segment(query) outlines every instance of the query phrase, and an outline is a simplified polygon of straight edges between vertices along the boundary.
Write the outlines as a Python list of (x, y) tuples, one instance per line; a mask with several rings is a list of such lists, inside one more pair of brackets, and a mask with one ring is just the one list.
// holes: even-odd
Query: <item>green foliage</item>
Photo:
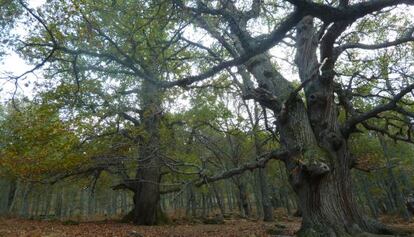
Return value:
[(0, 15), (0, 60), (3, 55), (5, 50), (12, 45), (15, 40), (16, 40), (15, 35), (13, 35), (11, 31), (13, 28), (16, 21), (16, 20), (21, 13), (21, 8), (17, 1), (11, 0), (0, 0), (0, 10), (1, 8)]
[(4, 118), (0, 124), (0, 144), (2, 144), (0, 151), (0, 165), (2, 174), (17, 177), (28, 180), (39, 180), (53, 174), (61, 172), (68, 172), (86, 161), (85, 157), (78, 148), (79, 142), (78, 138), (71, 129), (69, 123), (63, 122), (59, 116), (58, 108), (45, 104), (25, 103), (21, 103), (18, 110), (14, 109), (11, 105), (7, 107), (6, 113)]

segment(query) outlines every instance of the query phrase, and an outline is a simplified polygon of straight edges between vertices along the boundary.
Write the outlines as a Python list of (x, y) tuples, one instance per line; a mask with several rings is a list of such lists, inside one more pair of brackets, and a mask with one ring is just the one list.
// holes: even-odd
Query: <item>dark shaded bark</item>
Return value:
[[(370, 1), (350, 4), (347, 0), (339, 1), (339, 7), (326, 5), (318, 2), (302, 0), (288, 0), (294, 5), (298, 15), (286, 17), (281, 26), (290, 20), (296, 27), (296, 62), (302, 84), (300, 88), (295, 89), (290, 81), (283, 77), (275, 68), (266, 52), (255, 50), (261, 45), (259, 37), (254, 38), (249, 32), (248, 21), (260, 14), (260, 6), (255, 13), (240, 11), (233, 1), (218, 2), (218, 8), (211, 8), (206, 5), (200, 4), (195, 7), (186, 7), (182, 1), (175, 1), (184, 9), (193, 13), (200, 27), (210, 33), (236, 60), (252, 51), (257, 51), (239, 67), (243, 81), (244, 99), (253, 99), (274, 113), (282, 147), (289, 152), (299, 147), (300, 154), (291, 154), (283, 160), (288, 171), (290, 183), (298, 196), (298, 201), (303, 218), (303, 224), (299, 236), (353, 236), (361, 232), (384, 233), (388, 230), (380, 225), (367, 220), (362, 214), (353, 196), (350, 171), (354, 162), (346, 142), (356, 125), (381, 113), (395, 108), (397, 101), (414, 88), (414, 84), (406, 87), (384, 105), (380, 105), (365, 113), (353, 113), (350, 119), (344, 123), (338, 122), (338, 111), (334, 92), (336, 87), (334, 66), (339, 55), (335, 46), (337, 40), (350, 24), (354, 23), (357, 19), (389, 6), (404, 3), (413, 2), (408, 0)], [(220, 28), (210, 26), (208, 20), (202, 16), (211, 14), (229, 28), (231, 32), (222, 32)], [(174, 85), (185, 85), (201, 80), (205, 75), (210, 76), (216, 73), (209, 70), (206, 73), (179, 81)], [(313, 16), (323, 21), (323, 26), (318, 29), (313, 25)], [(305, 91), (306, 102), (297, 94), (303, 87)], [(220, 65), (232, 66), (227, 61), (212, 69), (221, 71)], [(250, 82), (249, 73), (253, 75), (257, 84)], [(277, 36), (273, 42), (278, 42)], [(318, 62), (317, 51), (320, 55)]]
[(214, 196), (216, 200), (217, 205), (219, 208), (221, 217), (222, 219), (225, 215), (225, 208), (222, 196), (219, 190), (219, 187), (215, 184), (217, 183), (212, 183), (211, 185), (212, 191), (213, 189)]
[[(335, 23), (327, 32), (321, 42), (321, 57), (325, 60), (325, 64), (319, 65), (316, 55), (316, 50), (318, 43), (317, 33), (313, 26), (313, 18), (305, 17), (297, 27), (297, 54), (296, 61), (302, 82), (310, 81), (305, 87), (308, 116), (316, 142), (306, 146), (302, 155), (306, 163), (290, 171), (290, 181), (298, 197), (303, 219), (302, 227), (299, 236), (344, 236), (355, 235), (362, 232), (379, 233), (389, 233), (388, 229), (372, 221), (368, 221), (362, 214), (353, 196), (351, 174), (351, 170), (353, 161), (349, 151), (346, 139), (341, 132), (336, 105), (334, 99), (333, 67), (334, 63), (332, 56), (332, 46), (336, 37), (346, 28), (347, 22)], [(320, 67), (323, 71), (319, 72)]]
[(386, 160), (387, 180), (389, 184), (388, 186), (392, 202), (396, 212), (398, 212), (404, 219), (408, 221), (411, 217), (410, 213), (408, 211), (405, 206), (405, 201), (398, 182), (395, 176), (390, 158), (389, 149), (385, 139), (382, 134), (378, 134), (378, 135)]
[(135, 180), (128, 181), (128, 185), (134, 193), (133, 199), (134, 207), (132, 211), (123, 219), (126, 221), (131, 221), (135, 224), (140, 225), (154, 225), (167, 222), (167, 218), (161, 210), (160, 201), (161, 162), (161, 151), (160, 136), (159, 132), (162, 113), (161, 104), (161, 92), (158, 86), (148, 81), (144, 81), (141, 93), (142, 113), (141, 112), (140, 124), (135, 124), (142, 128), (144, 134), (140, 136), (138, 144), (139, 153), (138, 158), (138, 166), (136, 172)]
[[(254, 57), (245, 64), (246, 68), (258, 81), (259, 88), (254, 91), (251, 96), (262, 105), (273, 111), (276, 116), (277, 126), (281, 139), (281, 145), (288, 150), (294, 150), (295, 146), (299, 146), (301, 151), (299, 155), (292, 155), (284, 160), (289, 174), (289, 180), (298, 197), (298, 202), (303, 218), (302, 228), (298, 234), (300, 236), (348, 236), (363, 232), (380, 233), (385, 233), (389, 231), (381, 225), (366, 219), (361, 213), (352, 193), (352, 185), (350, 171), (353, 161), (348, 149), (347, 142), (341, 131), (334, 95), (333, 71), (334, 59), (330, 58), (334, 41), (337, 35), (346, 27), (347, 23), (338, 23), (331, 27), (322, 41), (321, 54), (325, 62), (320, 66), (316, 55), (319, 40), (318, 35), (313, 26), (313, 17), (305, 17), (297, 27), (297, 52), (296, 63), (299, 69), (299, 75), (304, 86), (307, 106), (298, 96), (291, 84), (274, 68), (268, 55), (263, 54)], [(324, 70), (320, 75), (320, 67)]]
[(25, 217), (23, 218), (28, 218), (30, 213), (28, 212), (30, 211), (29, 208), (30, 207), (29, 202), (29, 196), (31, 193), (33, 186), (31, 183), (26, 183), (25, 186), (24, 191), (22, 195), (22, 203), (20, 209), (20, 213), (19, 211), (20, 216)]
[(268, 185), (266, 177), (266, 171), (264, 168), (260, 168), (258, 172), (259, 172), (259, 178), (261, 194), (263, 211), (263, 220), (269, 222), (274, 220), (273, 215), (273, 207), (270, 200), (270, 195), (268, 189)]
[(7, 209), (10, 213), (11, 209), (11, 208), (15, 198), (17, 189), (17, 180), (11, 180), (9, 184), (9, 190), (7, 202)]
[[(89, 188), (87, 193), (88, 197), (88, 216), (90, 217), (95, 214), (96, 209), (95, 211), (96, 196), (95, 192), (91, 189), (93, 188)], [(57, 195), (59, 195), (58, 193)]]
[(196, 215), (197, 202), (195, 201), (197, 200), (196, 197), (194, 190), (194, 187), (190, 185), (187, 189), (187, 197), (186, 212), (186, 216), (190, 216), (195, 217)]
[(251, 214), (250, 208), (249, 205), (247, 193), (245, 184), (239, 181), (236, 185), (237, 185), (238, 191), (239, 209), (241, 213), (241, 215), (245, 217), (249, 217)]
[(379, 211), (377, 207), (378, 206), (378, 202), (375, 200), (374, 200), (372, 196), (369, 192), (369, 185), (364, 177), (358, 182), (360, 183), (362, 187), (363, 193), (366, 199), (366, 202), (371, 212), (372, 216), (374, 219), (378, 218)]
[(206, 217), (207, 219), (208, 213), (207, 200), (206, 196), (207, 195), (203, 193), (201, 194), (202, 210), (201, 217), (205, 219)]
[(150, 159), (149, 162), (144, 163), (140, 162), (140, 166), (137, 171), (137, 178), (138, 182), (133, 197), (134, 207), (132, 211), (133, 215), (132, 220), (133, 223), (139, 225), (154, 225), (162, 223), (163, 216), (160, 205), (160, 190), (159, 186), (160, 178), (160, 173), (158, 161), (154, 159)]

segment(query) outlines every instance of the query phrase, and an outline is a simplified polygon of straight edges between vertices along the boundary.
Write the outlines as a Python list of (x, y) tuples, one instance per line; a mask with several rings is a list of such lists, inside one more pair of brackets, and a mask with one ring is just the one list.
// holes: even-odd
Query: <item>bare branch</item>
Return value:
[(347, 121), (346, 122), (344, 126), (345, 131), (349, 131), (345, 134), (349, 134), (350, 129), (351, 130), (358, 124), (376, 116), (380, 113), (386, 111), (395, 109), (397, 106), (397, 102), (401, 100), (406, 94), (411, 92), (414, 88), (414, 84), (411, 84), (403, 89), (397, 94), (392, 98), (390, 100), (388, 103), (376, 106), (376, 107), (369, 111), (352, 117)]
[(251, 39), (255, 42), (252, 47), (243, 54), (231, 60), (225, 61), (217, 65), (212, 67), (203, 73), (197, 75), (191, 76), (174, 81), (163, 83), (162, 86), (167, 87), (180, 86), (184, 86), (200, 81), (204, 80), (213, 76), (220, 72), (222, 70), (234, 66), (240, 65), (246, 62), (253, 57), (260, 54), (264, 53), (272, 47), (278, 43), (284, 38), (286, 33), (294, 27), (302, 18), (302, 14), (298, 12), (293, 12), (285, 18), (286, 19), (277, 26), (271, 33), (265, 36), (260, 37), (260, 39)]
[[(265, 154), (261, 156), (254, 162), (247, 163), (236, 168), (230, 169), (216, 175), (207, 177), (201, 177), (201, 180), (197, 180), (192, 182), (195, 187), (200, 187), (206, 184), (230, 178), (234, 176), (239, 175), (247, 171), (252, 171), (258, 168), (263, 168), (270, 160), (274, 159), (283, 161), (287, 159), (296, 151), (276, 150)], [(173, 192), (177, 192), (181, 190), (181, 187), (177, 187), (175, 188), (169, 189), (161, 191), (162, 194), (170, 193)]]
[(297, 7), (299, 11), (302, 11), (304, 15), (310, 15), (316, 17), (320, 19), (326, 23), (333, 22), (346, 21), (350, 20), (352, 21), (365, 16), (372, 13), (380, 10), (384, 8), (400, 4), (414, 5), (414, 1), (410, 0), (375, 0), (365, 1), (351, 5), (350, 5), (345, 8), (337, 8), (319, 3), (311, 1), (303, 0), (286, 0)]
[(335, 54), (338, 55), (342, 53), (344, 51), (348, 49), (359, 49), (372, 50), (390, 47), (409, 42), (414, 41), (414, 34), (413, 36), (414, 31), (414, 27), (411, 27), (405, 34), (399, 38), (394, 40), (395, 41), (387, 41), (382, 43), (376, 44), (372, 44), (352, 43), (344, 44), (339, 46), (335, 48)]

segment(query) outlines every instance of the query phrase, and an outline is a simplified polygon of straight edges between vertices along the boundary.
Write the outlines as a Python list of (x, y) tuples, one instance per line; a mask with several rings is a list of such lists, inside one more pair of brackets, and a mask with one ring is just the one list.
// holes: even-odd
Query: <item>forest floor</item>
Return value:
[[(191, 236), (200, 237), (214, 236), (221, 237), (263, 237), (278, 236), (282, 237), (293, 236), (300, 226), (300, 218), (289, 217), (285, 216), (279, 216), (275, 222), (267, 223), (260, 221), (244, 219), (227, 219), (221, 224), (205, 224), (200, 221), (176, 220), (171, 224), (158, 226), (135, 226), (131, 224), (120, 223), (115, 221), (97, 221), (87, 222), (65, 221), (51, 221), (29, 220), (14, 218), (0, 218), (0, 237), (99, 237), (193, 237)], [(382, 221), (391, 225), (390, 226), (414, 229), (414, 221), (408, 222), (404, 222), (399, 219), (391, 217), (382, 217)]]
[[(215, 236), (226, 237), (256, 237), (275, 236), (267, 234), (267, 230), (275, 226), (267, 223), (245, 220), (226, 220), (224, 224), (185, 224), (173, 225), (151, 226), (135, 226), (130, 224), (126, 224), (108, 221), (104, 222), (85, 222), (68, 225), (63, 222), (51, 221), (40, 221), (16, 219), (0, 219), (0, 236), (3, 237), (93, 237), (171, 237), (190, 237), (194, 236), (199, 237)], [(292, 222), (287, 226), (286, 231), (280, 232), (280, 234), (287, 234), (292, 237), (295, 229), (297, 229), (300, 223), (298, 222)]]

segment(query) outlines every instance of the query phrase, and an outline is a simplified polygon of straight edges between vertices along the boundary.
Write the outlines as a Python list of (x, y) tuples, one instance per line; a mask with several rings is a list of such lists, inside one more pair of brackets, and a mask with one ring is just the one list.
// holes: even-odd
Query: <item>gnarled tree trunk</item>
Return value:
[(369, 221), (360, 213), (360, 209), (353, 196), (350, 170), (348, 166), (342, 166), (334, 160), (342, 160), (345, 158), (337, 156), (332, 158), (335, 166), (326, 174), (321, 176), (314, 176), (310, 173), (302, 171), (300, 183), (292, 183), (294, 189), (298, 196), (300, 208), (303, 218), (302, 226), (301, 230), (297, 236), (354, 236), (361, 232), (382, 233), (388, 233), (388, 230), (373, 221)]
[(137, 181), (136, 190), (135, 188), (133, 199), (134, 204), (132, 220), (134, 224), (143, 225), (152, 225), (159, 224), (163, 218), (160, 205), (160, 189), (159, 185), (160, 179), (160, 170), (159, 161), (156, 159), (151, 159), (146, 162), (140, 162), (136, 177)]
[(133, 210), (123, 219), (126, 221), (131, 221), (135, 224), (140, 225), (156, 225), (167, 221), (165, 215), (161, 212), (160, 199), (161, 160), (160, 128), (160, 122), (162, 114), (161, 105), (161, 92), (157, 85), (148, 81), (144, 81), (141, 93), (142, 112), (139, 125), (144, 133), (140, 137), (138, 144), (139, 153), (138, 164), (135, 179), (129, 182), (130, 189), (134, 192), (133, 200), (134, 206)]
[[(361, 214), (353, 196), (350, 170), (353, 163), (347, 144), (346, 138), (341, 132), (334, 95), (333, 72), (328, 70), (333, 68), (332, 59), (327, 58), (321, 68), (327, 70), (320, 75), (320, 67), (316, 55), (319, 38), (313, 27), (313, 18), (305, 17), (297, 27), (297, 52), (296, 63), (298, 67), (301, 80), (304, 86), (306, 99), (306, 106), (289, 81), (284, 78), (274, 67), (268, 55), (262, 54), (251, 58), (245, 65), (246, 69), (254, 76), (258, 83), (259, 87), (249, 92), (251, 97), (274, 112), (278, 130), (281, 138), (281, 145), (286, 149), (294, 152), (284, 160), (288, 172), (291, 185), (298, 196), (299, 207), (302, 212), (303, 224), (298, 236), (353, 236), (359, 233), (367, 232), (374, 233), (388, 233), (387, 229), (373, 221), (369, 221)], [(325, 54), (331, 49), (328, 47), (320, 50)]]

